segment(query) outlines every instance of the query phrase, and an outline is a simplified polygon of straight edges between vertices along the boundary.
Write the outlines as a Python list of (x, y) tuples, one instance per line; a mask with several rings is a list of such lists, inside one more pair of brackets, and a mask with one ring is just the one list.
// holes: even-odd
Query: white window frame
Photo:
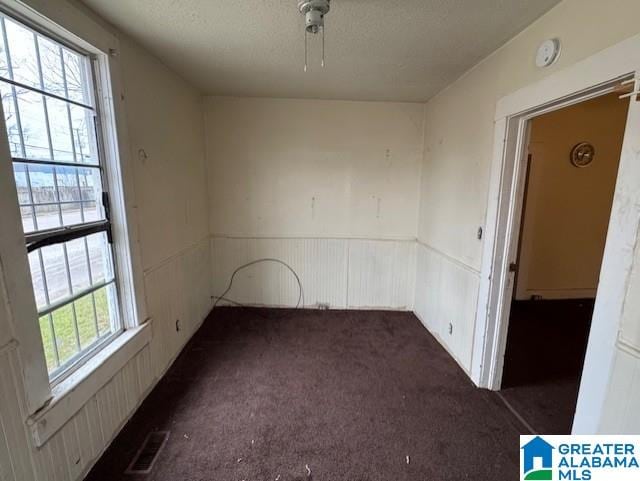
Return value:
[(3, 121), (0, 143), (0, 200), (3, 215), (0, 221), (0, 255), (10, 307), (9, 317), (20, 352), (28, 415), (38, 444), (42, 443), (74, 413), (69, 411), (69, 405), (82, 405), (132, 356), (150, 340), (150, 330), (147, 323), (142, 267), (138, 239), (133, 181), (127, 154), (129, 150), (127, 140), (123, 93), (120, 80), (119, 45), (117, 37), (87, 14), (72, 5), (62, 6), (57, 2), (49, 3), (45, 0), (0, 0), (3, 12), (30, 27), (60, 42), (90, 55), (94, 64), (96, 108), (99, 113), (99, 128), (104, 180), (109, 187), (114, 241), (114, 266), (119, 283), (118, 290), (123, 332), (54, 387), (49, 382), (28, 265), (5, 126)]
[[(100, 171), (102, 199), (95, 199), (96, 204), (101, 202), (104, 206), (106, 216), (104, 220), (83, 222), (75, 225), (42, 231), (38, 230), (25, 235), (29, 252), (34, 247), (38, 250), (44, 241), (47, 246), (51, 237), (63, 237), (74, 231), (84, 236), (79, 238), (86, 239), (90, 234), (81, 232), (87, 230), (101, 229), (95, 232), (103, 232), (110, 237), (113, 231), (111, 227), (109, 202), (111, 190), (107, 173), (108, 166), (105, 158), (102, 134), (104, 130), (103, 125), (100, 106), (97, 100), (98, 95), (97, 68), (97, 57), (77, 47), (61, 40), (36, 26), (18, 19), (4, 12), (4, 9), (0, 8), (0, 12), (3, 16), (3, 22), (5, 17), (14, 21), (44, 38), (54, 41), (83, 58), (84, 66), (89, 77), (88, 85), (91, 102), (87, 107), (94, 111), (96, 142), (98, 160), (97, 167)], [(117, 292), (117, 305), (114, 312), (115, 316), (112, 333), (98, 339), (86, 349), (80, 351), (69, 359), (61, 363), (58, 359), (56, 333), (51, 325), (51, 331), (58, 367), (49, 374), (52, 386), (56, 385), (72, 374), (100, 350), (121, 334), (124, 329), (122, 318), (120, 298), (125, 294), (120, 287), (120, 270), (116, 268), (117, 264), (115, 257), (115, 243), (109, 243), (110, 259), (114, 262), (114, 275), (112, 279), (102, 283), (91, 284), (88, 291), (76, 293), (70, 291), (70, 295), (61, 306), (55, 307), (56, 303), (47, 306), (49, 321), (52, 325), (51, 314), (60, 308), (71, 305), (87, 294), (113, 283)], [(54, 167), (58, 165), (71, 165), (75, 167), (85, 167), (84, 163), (70, 163), (59, 164), (52, 158), (50, 162), (18, 157), (13, 157), (14, 163), (33, 164), (42, 163)], [(40, 256), (40, 261), (44, 285), (44, 289), (47, 290), (46, 273)], [(4, 33), (6, 48), (11, 51), (6, 33)], [(50, 99), (56, 97), (43, 91), (43, 97)], [(25, 85), (26, 90), (37, 93), (38, 90)], [(35, 223), (37, 217), (31, 203), (32, 215)], [(67, 274), (70, 290), (72, 281), (68, 270)], [(47, 118), (47, 131), (51, 130), (49, 124), (52, 120)], [(78, 336), (77, 318), (75, 319), (76, 338)], [(65, 261), (69, 270), (67, 257), (65, 249)], [(41, 85), (43, 72), (39, 72)], [(4, 81), (12, 83), (14, 81), (6, 78)], [(87, 164), (87, 167), (95, 168), (93, 164)], [(59, 212), (61, 223), (63, 213)], [(71, 122), (70, 116), (65, 122)], [(64, 241), (58, 240), (60, 246)], [(31, 185), (28, 181), (29, 189), (31, 189)], [(39, 316), (44, 315), (39, 311)], [(70, 104), (76, 103), (70, 100)], [(74, 318), (76, 317), (74, 308)], [(97, 323), (97, 318), (93, 320)], [(38, 60), (40, 66), (40, 58)]]

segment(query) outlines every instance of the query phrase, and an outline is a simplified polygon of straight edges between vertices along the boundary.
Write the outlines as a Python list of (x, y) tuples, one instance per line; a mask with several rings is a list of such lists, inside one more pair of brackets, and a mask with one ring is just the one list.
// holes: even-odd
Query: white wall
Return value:
[[(17, 343), (10, 341), (14, 322), (30, 322), (30, 319), (13, 319), (7, 289), (0, 289), (0, 474), (2, 481), (56, 481), (81, 479), (172, 361), (211, 308), (211, 287), (207, 192), (204, 158), (203, 113), (200, 93), (126, 37), (120, 36), (119, 60), (123, 82), (123, 101), (116, 99), (125, 109), (127, 126), (122, 125), (129, 142), (130, 152), (121, 152), (123, 166), (132, 178), (135, 197), (126, 199), (136, 216), (144, 284), (142, 293), (151, 324), (152, 340), (135, 354), (113, 378), (106, 380), (80, 409), (67, 412), (69, 421), (40, 448), (36, 448), (26, 419), (28, 415), (26, 392), (22, 375), (28, 355)], [(82, 8), (61, 0), (32, 0), (32, 4), (62, 24), (89, 26)], [(16, 277), (5, 262), (0, 262), (0, 287)], [(17, 204), (3, 203), (2, 212), (17, 208)], [(24, 252), (1, 252), (2, 256), (24, 256)], [(177, 332), (174, 325), (179, 318), (181, 330)], [(144, 149), (146, 156), (138, 155), (139, 149)], [(11, 162), (3, 157), (0, 161)]]
[[(629, 104), (619, 99), (617, 94), (610, 94), (534, 118), (531, 122), (529, 153), (531, 157), (521, 235), (515, 299), (527, 299), (536, 296), (548, 299), (595, 298), (611, 210)], [(593, 143), (596, 153), (595, 160), (586, 168), (575, 168), (570, 161), (570, 152), (575, 145), (585, 141)]]
[[(565, 0), (442, 92), (428, 102), (426, 108), (424, 169), (418, 237), (424, 242), (479, 271), (481, 260), (481, 243), (476, 238), (476, 229), (484, 223), (490, 163), (493, 150), (493, 125), (496, 103), (499, 99), (523, 86), (528, 85), (637, 33), (640, 29), (632, 17), (640, 10), (640, 4), (634, 0), (617, 0), (614, 8), (598, 0)], [(538, 69), (533, 62), (536, 49), (543, 39), (558, 37), (562, 40), (562, 54), (553, 66), (546, 69)]]
[(138, 215), (140, 243), (142, 247), (143, 267), (147, 271), (208, 237), (208, 207), (207, 186), (205, 173), (203, 115), (201, 94), (131, 41), (124, 37), (121, 42), (124, 85), (130, 151), (128, 156), (133, 167)]
[[(211, 97), (206, 100), (206, 129), (211, 221), (214, 254), (213, 275), (215, 293), (223, 292), (234, 267), (260, 257), (275, 257), (289, 261), (302, 278), (307, 307), (323, 302), (333, 307), (374, 307), (411, 309), (413, 303), (414, 245), (416, 234), (423, 127), (423, 104)], [(297, 286), (292, 276), (278, 266), (256, 266), (239, 274), (229, 297), (250, 304), (273, 305), (295, 305)]]
[[(124, 37), (121, 41), (127, 122), (130, 148), (129, 158), (133, 167), (139, 236), (144, 274), (147, 314), (153, 321), (155, 343), (151, 345), (156, 376), (163, 372), (208, 313), (211, 303), (211, 289), (208, 214), (208, 200), (205, 163), (202, 98), (199, 92), (131, 41)], [(176, 333), (175, 324), (180, 319), (181, 330)]]
[[(477, 238), (478, 227), (484, 226), (486, 212), (490, 165), (493, 151), (496, 102), (502, 97), (625, 39), (640, 31), (635, 17), (640, 13), (640, 4), (635, 0), (619, 0), (614, 6), (597, 0), (565, 0), (430, 101), (426, 105), (425, 139), (418, 234), (418, 238), (424, 249), (418, 249), (418, 278), (434, 279), (459, 277), (463, 286), (479, 286), (482, 241)], [(446, 283), (433, 282), (430, 293), (418, 281), (416, 295), (416, 312), (426, 325), (453, 323), (453, 334), (442, 338), (443, 342), (454, 354), (464, 368), (469, 370), (473, 352), (473, 330), (478, 288), (471, 289), (473, 294)], [(562, 42), (562, 53), (556, 64), (546, 69), (537, 69), (534, 63), (535, 50), (544, 39), (558, 37)], [(429, 306), (419, 300), (425, 297), (431, 299)], [(454, 319), (447, 318), (454, 309), (458, 311)], [(439, 262), (428, 261), (435, 256)]]
[[(134, 199), (143, 271), (146, 308), (152, 320), (153, 338), (111, 379), (40, 449), (35, 448), (24, 418), (28, 415), (22, 376), (25, 353), (4, 333), (13, 333), (6, 279), (12, 279), (12, 272), (0, 271), (0, 366), (0, 480), (78, 480), (108, 444), (208, 312), (212, 287), (220, 291), (234, 266), (257, 257), (274, 256), (289, 261), (303, 276), (308, 304), (327, 303), (335, 307), (413, 307), (421, 318), (466, 370), (470, 367), (482, 245), (475, 234), (484, 221), (496, 101), (502, 96), (636, 33), (640, 5), (634, 0), (619, 0), (615, 8), (596, 0), (566, 0), (531, 27), (428, 103), (424, 118), (422, 105), (409, 104), (212, 98), (206, 100), (206, 127), (203, 136), (199, 93), (128, 39), (122, 38), (121, 55), (130, 152), (123, 152), (123, 160), (133, 175)], [(630, 283), (618, 357), (606, 404), (610, 407), (600, 427), (602, 431), (638, 431), (632, 420), (640, 391), (640, 365), (637, 304), (639, 281)], [(238, 279), (240, 288), (228, 295), (255, 304), (290, 305), (297, 286), (280, 270), (265, 267)], [(560, 35), (564, 51), (557, 65), (547, 70), (536, 70), (531, 59), (540, 40)], [(29, 0), (62, 21), (78, 9), (62, 0)], [(203, 163), (204, 136), (207, 141), (207, 163)], [(182, 329), (176, 333), (175, 320), (180, 319)], [(638, 253), (633, 279), (638, 279)]]

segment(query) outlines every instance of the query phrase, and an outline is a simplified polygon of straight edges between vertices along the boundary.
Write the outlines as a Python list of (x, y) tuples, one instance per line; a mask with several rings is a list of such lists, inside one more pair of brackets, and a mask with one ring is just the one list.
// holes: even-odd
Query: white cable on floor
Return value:
[(226, 290), (219, 296), (214, 296), (216, 300), (213, 306), (214, 310), (216, 308), (219, 301), (224, 300), (238, 306), (243, 306), (242, 304), (225, 297), (231, 289), (235, 277), (238, 272), (253, 265), (264, 262), (271, 262), (278, 263), (286, 267), (295, 277), (299, 287), (299, 297), (295, 309), (299, 308), (302, 301), (302, 306), (304, 309), (304, 293), (302, 284), (300, 278), (293, 268), (283, 261), (275, 258), (261, 258), (242, 265), (235, 269), (231, 276), (229, 284)]

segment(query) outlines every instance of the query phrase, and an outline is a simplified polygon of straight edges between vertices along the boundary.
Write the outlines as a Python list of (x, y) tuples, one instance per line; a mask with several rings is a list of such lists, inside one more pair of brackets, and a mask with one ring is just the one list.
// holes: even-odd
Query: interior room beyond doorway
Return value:
[(536, 117), (530, 123), (527, 171), (519, 245), (502, 385), (502, 397), (535, 433), (568, 434), (571, 430), (599, 278), (626, 123), (628, 104), (613, 93)]

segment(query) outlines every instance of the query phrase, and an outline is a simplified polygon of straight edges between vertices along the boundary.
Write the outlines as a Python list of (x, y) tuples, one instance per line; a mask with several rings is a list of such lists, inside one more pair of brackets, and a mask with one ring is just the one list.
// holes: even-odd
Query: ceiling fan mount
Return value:
[(305, 28), (304, 32), (305, 38), (305, 62), (304, 71), (307, 72), (307, 63), (308, 57), (307, 48), (307, 37), (308, 33), (315, 34), (322, 32), (322, 60), (321, 64), (323, 68), (325, 64), (324, 57), (324, 45), (325, 23), (324, 21), (325, 15), (329, 13), (330, 9), (330, 0), (298, 0), (298, 8), (300, 12), (305, 18)]
[(315, 34), (319, 32), (321, 28), (324, 28), (324, 17), (330, 10), (330, 0), (300, 0), (298, 3), (298, 9), (305, 17), (305, 26), (306, 32)]

